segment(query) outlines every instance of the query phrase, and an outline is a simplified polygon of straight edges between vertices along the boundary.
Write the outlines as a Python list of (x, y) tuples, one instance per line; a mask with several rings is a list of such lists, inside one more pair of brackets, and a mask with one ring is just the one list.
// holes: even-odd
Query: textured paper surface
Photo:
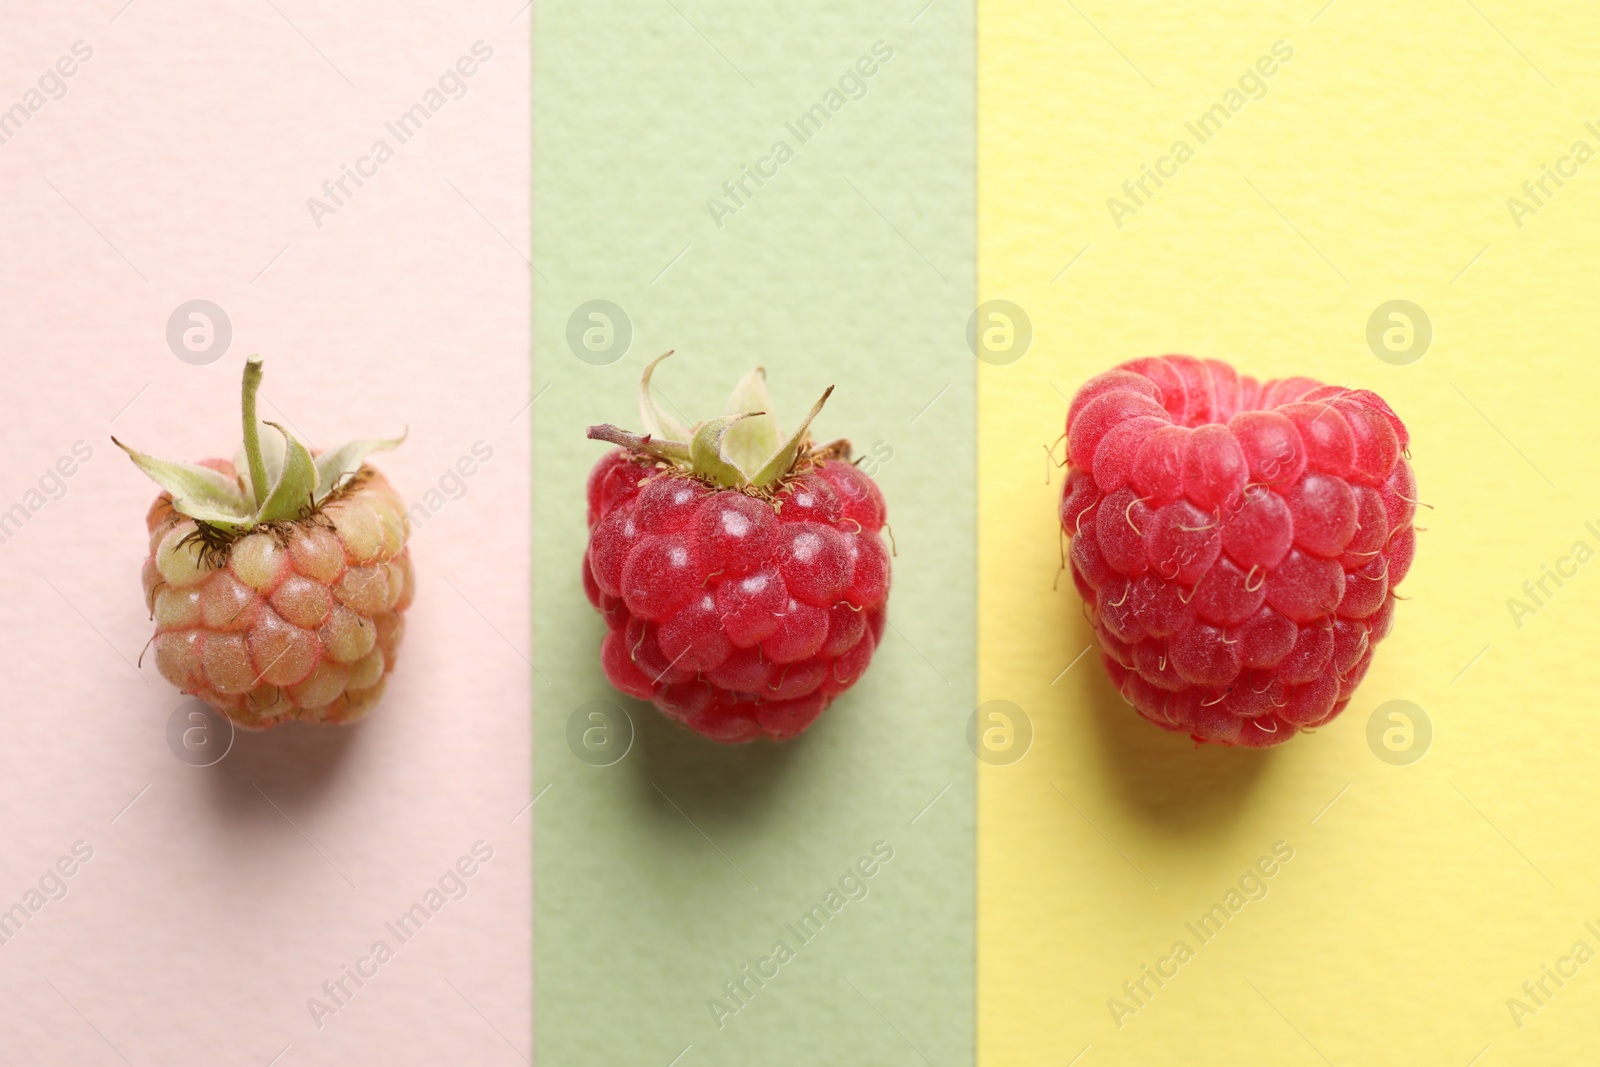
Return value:
[[(742, 5), (609, 3), (537, 7), (535, 81), (535, 314), (536, 752), (536, 1044), (541, 1063), (970, 1063), (973, 1037), (973, 760), (962, 739), (974, 689), (974, 361), (962, 338), (974, 295), (972, 17), (958, 7), (876, 13), (851, 3)], [(688, 417), (716, 415), (739, 373), (761, 363), (789, 427), (830, 382), (838, 387), (815, 427), (821, 439), (847, 435), (862, 454), (888, 456), (878, 467), (897, 547), (887, 633), (865, 678), (795, 743), (725, 749), (674, 726), (650, 707), (618, 696), (597, 663), (603, 626), (581, 591), (585, 476), (605, 447), (583, 439), (586, 423), (638, 424), (633, 392), (642, 363), (670, 347), (679, 353), (657, 372), (660, 395)], [(627, 756), (607, 768), (580, 763), (565, 740), (569, 717), (586, 700), (624, 703), (638, 733)], [(565, 339), (570, 315), (595, 298), (624, 308), (634, 332), (624, 359), (601, 367), (579, 361)], [(881, 840), (894, 856), (809, 944), (785, 932)], [(786, 128), (881, 42), (893, 53), (804, 145)], [(780, 139), (795, 153), (718, 228), (705, 202), (768, 155)], [(796, 954), (741, 1007), (722, 987), (769, 954), (781, 938)], [(708, 1000), (739, 1009), (718, 1028)]]
[[(6, 737), (0, 756), (0, 910), (12, 908), (81, 840), (94, 854), (0, 951), (0, 1061), (19, 1064), (520, 1063), (531, 1042), (530, 818), (513, 822), (529, 794), (528, 587), (528, 368), (528, 18), (513, 3), (401, 9), (388, 5), (171, 5), (121, 1), (13, 10), (0, 37), (0, 108), (10, 108), (80, 40), (94, 53), (0, 150), (0, 397), (0, 514), (21, 502), (30, 513), (0, 544), (0, 640), (6, 672)], [(110, 433), (162, 457), (230, 456), (237, 442), (240, 368), (249, 352), (266, 356), (262, 411), (316, 444), (411, 429), (403, 448), (376, 459), (400, 493), (429, 508), (410, 545), (420, 585), (397, 667), (379, 709), (353, 728), (242, 735), (222, 762), (201, 770), (178, 761), (164, 738), (169, 716), (184, 700), (139, 652), (151, 634), (138, 580), (153, 487), (109, 442)], [(305, 203), (378, 141), (480, 39), (494, 53), (389, 161), (318, 227)], [(195, 297), (220, 304), (233, 324), (230, 348), (209, 366), (181, 363), (165, 340), (168, 315)], [(403, 946), (385, 930), (481, 839), (494, 857)], [(395, 953), (318, 1028), (306, 1004), (382, 939)], [(27, 495), (78, 440), (93, 453), (40, 507)], [(448, 476), (481, 439), (493, 452), (461, 486)]]
[[(1581, 5), (1317, 3), (1284, 7), (983, 3), (980, 12), (980, 294), (1022, 304), (1036, 331), (1032, 351), (1012, 366), (982, 369), (981, 394), (981, 697), (1021, 704), (1037, 731), (1032, 753), (1012, 767), (983, 768), (980, 802), (980, 1060), (983, 1064), (1574, 1064), (1594, 1061), (1600, 1005), (1600, 963), (1569, 959), (1576, 941), (1600, 952), (1597, 829), (1594, 629), (1600, 574), (1585, 562), (1518, 628), (1506, 603), (1549, 566), (1575, 570), (1574, 542), (1600, 550), (1594, 470), (1594, 246), (1600, 234), (1600, 162), (1581, 165), (1518, 228), (1506, 201), (1583, 141), (1600, 151), (1594, 129), (1596, 22)], [(1092, 652), (1061, 675), (1092, 639), (1069, 580), (1056, 581), (1058, 471), (1046, 485), (1042, 448), (1060, 434), (1068, 398), (1085, 378), (1125, 358), (1173, 351), (1220, 357), (1262, 377), (1301, 373), (1382, 393), (1407, 422), (1423, 501), (1419, 547), (1393, 630), (1348, 710), (1330, 726), (1272, 753), (1206, 750), (1146, 726), (1116, 697)], [(1375, 307), (1398, 297), (1426, 309), (1435, 338), (1420, 362), (1391, 367), (1368, 350), (1365, 326)], [(1368, 718), (1393, 698), (1420, 704), (1434, 727), (1430, 751), (1408, 767), (1381, 762), (1367, 743)], [(1207, 945), (1185, 931), (1281, 839), (1295, 854)], [(1281, 39), (1294, 54), (1203, 146), (1185, 129)], [(1106, 203), (1182, 137), (1196, 152), (1118, 228)], [(1107, 1002), (1163, 958), (1181, 938), (1196, 954), (1117, 1027)], [(1567, 974), (1536, 1001), (1523, 988), (1544, 966)], [(1513, 1022), (1510, 997), (1538, 1010)]]

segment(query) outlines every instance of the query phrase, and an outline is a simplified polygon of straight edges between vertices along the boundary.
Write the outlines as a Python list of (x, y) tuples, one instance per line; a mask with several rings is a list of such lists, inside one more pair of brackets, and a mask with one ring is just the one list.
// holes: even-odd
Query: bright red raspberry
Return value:
[(1396, 588), (1410, 567), (1415, 549), (1416, 482), (1407, 458), (1408, 431), (1387, 403), (1371, 391), (1340, 389), (1299, 377), (1260, 383), (1217, 360), (1172, 355), (1134, 360), (1089, 380), (1073, 399), (1067, 417), (1068, 473), (1060, 508), (1073, 581), (1088, 605), (1107, 673), (1140, 715), (1163, 728), (1224, 745), (1271, 746), (1332, 719), (1345, 708), (1393, 621)]
[(685, 429), (664, 415), (650, 399), (649, 380), (658, 359), (644, 371), (640, 409), (648, 432), (639, 436), (608, 426), (591, 427), (589, 437), (620, 445), (598, 461), (588, 479), (589, 542), (583, 565), (584, 591), (608, 625), (600, 656), (607, 678), (623, 693), (652, 702), (662, 713), (705, 736), (726, 744), (797, 736), (864, 673), (883, 631), (890, 580), (889, 556), (880, 533), (885, 521), (884, 499), (872, 479), (850, 462), (848, 441), (812, 448), (808, 430), (827, 394), (787, 440), (777, 430), (761, 369), (743, 379), (727, 409), (738, 413)]

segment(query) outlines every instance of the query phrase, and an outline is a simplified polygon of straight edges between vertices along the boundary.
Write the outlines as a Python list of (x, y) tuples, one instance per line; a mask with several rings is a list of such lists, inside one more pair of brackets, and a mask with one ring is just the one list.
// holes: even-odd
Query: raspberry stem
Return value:
[(649, 434), (642, 435), (623, 430), (611, 424), (603, 424), (589, 427), (586, 434), (589, 439), (603, 441), (635, 452), (644, 452), (674, 463), (688, 463), (690, 459), (689, 446), (682, 442), (658, 439)]
[(242, 393), (243, 442), (250, 475), (252, 500), (251, 511), (259, 509), (267, 489), (267, 475), (261, 452), (256, 411), (256, 395), (263, 377), (262, 361), (259, 356), (252, 356), (247, 359), (243, 374)]

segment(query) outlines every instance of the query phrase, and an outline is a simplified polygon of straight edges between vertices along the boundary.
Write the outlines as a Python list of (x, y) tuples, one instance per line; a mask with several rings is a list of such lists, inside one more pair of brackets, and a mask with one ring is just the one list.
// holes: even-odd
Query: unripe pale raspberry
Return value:
[(1407, 459), (1408, 431), (1376, 393), (1325, 386), (1305, 377), (1259, 383), (1219, 361), (1169, 355), (1131, 361), (1086, 382), (1070, 404), (1067, 420), (1068, 474), (1059, 508), (1074, 585), (1086, 601), (1109, 676), (1142, 716), (1165, 729), (1189, 733), (1198, 741), (1265, 747), (1330, 720), (1345, 708), (1393, 623), (1395, 593), (1415, 554), (1416, 481)]
[(600, 657), (609, 680), (624, 693), (653, 702), (662, 713), (710, 739), (726, 743), (795, 737), (864, 673), (883, 631), (890, 580), (889, 555), (881, 535), (886, 514), (882, 495), (870, 477), (850, 463), (847, 441), (811, 449), (808, 432), (821, 400), (795, 433), (782, 440), (770, 415), (763, 371), (746, 376), (730, 401), (729, 416), (688, 428), (671, 423), (650, 400), (649, 379), (658, 360), (644, 370), (640, 410), (649, 433), (639, 436), (605, 426), (591, 428), (590, 437), (621, 445), (598, 460), (587, 481), (589, 544), (582, 566), (585, 592), (608, 626)]
[(416, 591), (407, 549), (405, 507), (387, 480), (363, 460), (370, 452), (399, 445), (399, 440), (353, 442), (314, 456), (280, 427), (274, 448), (255, 423), (254, 400), (261, 376), (259, 359), (246, 364), (244, 391), (245, 442), (234, 462), (212, 459), (194, 465), (157, 460), (120, 445), (164, 489), (146, 516), (151, 548), (143, 569), (146, 604), (157, 627), (152, 646), (157, 668), (174, 686), (211, 704), (241, 728), (262, 729), (287, 721), (346, 723), (359, 719), (377, 704), (396, 659), (405, 612)]

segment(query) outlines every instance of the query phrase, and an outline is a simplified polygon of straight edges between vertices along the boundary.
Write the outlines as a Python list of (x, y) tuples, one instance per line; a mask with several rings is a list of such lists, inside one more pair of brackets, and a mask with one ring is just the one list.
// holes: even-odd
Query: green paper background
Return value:
[[(963, 737), (975, 694), (975, 362), (964, 341), (975, 295), (973, 14), (969, 4), (872, 10), (850, 3), (708, 5), (678, 0), (538, 4), (535, 8), (534, 218), (535, 826), (536, 1048), (540, 1064), (968, 1063), (974, 1048), (974, 761)], [(765, 364), (782, 424), (789, 428), (829, 383), (839, 387), (815, 427), (818, 438), (850, 437), (858, 455), (893, 453), (878, 470), (897, 547), (887, 633), (868, 674), (795, 743), (727, 748), (699, 739), (608, 687), (597, 663), (603, 626), (581, 592), (585, 475), (604, 447), (583, 438), (587, 423), (639, 426), (633, 395), (642, 363), (670, 347), (679, 353), (658, 371), (659, 394), (688, 419), (716, 414), (741, 371)], [(568, 717), (597, 697), (625, 705), (636, 728), (631, 751), (609, 768), (582, 763), (566, 745)], [(623, 307), (634, 333), (625, 357), (604, 367), (578, 360), (567, 344), (568, 317), (594, 298)], [(786, 930), (881, 840), (894, 856), (809, 944)], [(804, 145), (787, 128), (881, 40), (895, 53)], [(719, 1029), (707, 1004), (744, 965), (757, 963), (781, 937), (797, 954)], [(718, 227), (706, 201), (784, 140), (795, 154)]]

